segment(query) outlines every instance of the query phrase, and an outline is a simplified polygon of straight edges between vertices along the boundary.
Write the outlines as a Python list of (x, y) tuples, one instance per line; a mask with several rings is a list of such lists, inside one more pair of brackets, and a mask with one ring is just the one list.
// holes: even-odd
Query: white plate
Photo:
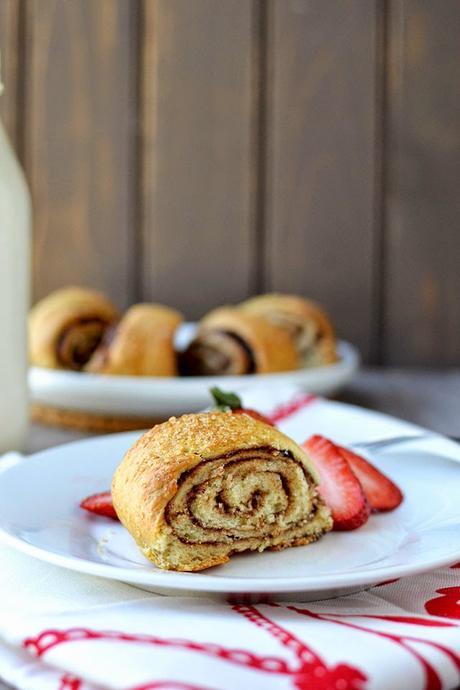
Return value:
[[(204, 593), (220, 596), (244, 592), (254, 597), (270, 595), (280, 598), (323, 598), (359, 589), (376, 583), (452, 563), (460, 559), (460, 447), (439, 436), (400, 447), (399, 452), (387, 451), (372, 459), (398, 482), (406, 495), (402, 506), (392, 513), (371, 516), (367, 524), (359, 530), (346, 533), (330, 533), (313, 545), (289, 549), (278, 553), (246, 554), (233, 557), (228, 564), (200, 573), (163, 572), (144, 559), (126, 530), (118, 523), (84, 513), (77, 505), (83, 496), (108, 488), (113, 471), (138, 434), (127, 433), (96, 438), (57, 447), (16, 462), (5, 461), (0, 466), (0, 538), (17, 548), (41, 559), (74, 570), (142, 586), (161, 593)], [(393, 418), (339, 403), (317, 400), (308, 407), (308, 423), (296, 428), (295, 419), (280, 425), (299, 441), (313, 432), (323, 433), (343, 442), (404, 433), (417, 433), (419, 428)]]
[[(176, 377), (172, 378), (156, 377), (106, 376), (32, 367), (29, 373), (29, 387), (33, 401), (59, 408), (84, 411), (103, 414), (162, 417), (200, 410), (209, 405), (209, 387), (216, 386), (237, 391), (250, 387), (271, 384), (282, 385), (291, 384), (318, 395), (330, 395), (338, 390), (353, 377), (359, 365), (359, 353), (351, 344), (341, 341), (338, 346), (339, 362), (330, 365), (281, 373), (218, 377)], [(181, 326), (178, 332), (177, 344), (180, 350), (190, 340), (197, 326), (190, 323)]]

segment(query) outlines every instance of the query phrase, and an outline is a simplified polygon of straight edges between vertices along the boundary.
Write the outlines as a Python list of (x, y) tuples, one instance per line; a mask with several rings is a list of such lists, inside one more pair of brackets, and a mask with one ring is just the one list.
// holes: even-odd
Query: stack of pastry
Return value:
[(176, 359), (173, 340), (176, 328), (184, 318), (179, 312), (159, 304), (139, 304), (132, 306), (122, 317), (114, 306), (101, 293), (80, 287), (70, 287), (55, 292), (35, 305), (30, 314), (29, 323), (29, 345), (31, 362), (37, 366), (109, 374), (157, 376), (173, 376), (177, 374)]
[[(40, 367), (116, 375), (174, 377), (177, 373), (177, 359), (174, 347), (174, 334), (183, 317), (179, 312), (159, 304), (136, 304), (129, 309), (121, 316), (115, 306), (101, 293), (81, 287), (69, 287), (55, 292), (36, 304), (29, 316), (29, 350), (31, 363)], [(33, 416), (38, 421), (84, 429), (110, 431), (151, 426), (156, 420), (150, 418), (116, 417), (55, 408), (43, 405), (34, 405)]]
[[(39, 367), (71, 370), (94, 374), (161, 377), (188, 376), (243, 375), (290, 371), (302, 368), (330, 364), (336, 360), (335, 335), (330, 321), (322, 309), (311, 301), (295, 295), (267, 294), (252, 298), (236, 306), (223, 306), (213, 310), (200, 321), (196, 335), (183, 352), (177, 352), (174, 345), (175, 333), (183, 318), (178, 311), (159, 304), (135, 304), (123, 314), (101, 293), (81, 287), (69, 287), (55, 292), (36, 304), (31, 311), (29, 323), (29, 346), (31, 363)], [(101, 423), (94, 423), (97, 417), (36, 405), (35, 417), (47, 422), (94, 429), (108, 430), (151, 427), (152, 419), (117, 419), (101, 417)]]
[(181, 373), (185, 375), (219, 375), (279, 372), (333, 363), (337, 359), (334, 329), (325, 312), (314, 302), (294, 295), (266, 294), (248, 300), (235, 307), (221, 307), (211, 312), (200, 321), (198, 333), (181, 357)]
[(179, 312), (160, 304), (136, 304), (121, 317), (115, 306), (102, 294), (85, 288), (72, 287), (57, 291), (41, 301), (32, 309), (30, 317), (30, 356), (32, 364), (48, 368), (61, 368), (94, 373), (118, 375), (153, 376), (237, 375), (288, 371), (300, 368), (326, 365), (336, 361), (336, 342), (332, 324), (323, 310), (310, 300), (295, 295), (269, 294), (257, 296), (235, 306), (222, 306), (208, 313), (199, 323), (197, 334), (184, 352), (176, 353), (174, 346), (174, 334), (183, 318)]

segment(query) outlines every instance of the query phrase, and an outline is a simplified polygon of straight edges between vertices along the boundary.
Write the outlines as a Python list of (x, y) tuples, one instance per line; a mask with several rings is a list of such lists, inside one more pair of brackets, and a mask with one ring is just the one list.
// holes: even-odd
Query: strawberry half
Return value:
[(81, 501), (80, 507), (92, 513), (116, 520), (118, 519), (113, 503), (110, 490), (92, 495)]
[(275, 426), (270, 420), (270, 419), (258, 411), (251, 408), (246, 408), (242, 407), (242, 402), (239, 396), (232, 392), (223, 391), (217, 387), (212, 387), (210, 391), (213, 397), (215, 405), (215, 409), (222, 411), (230, 411), (236, 414), (246, 414), (259, 421), (271, 426)]
[(232, 413), (237, 414), (246, 414), (251, 417), (259, 421), (269, 425), (274, 426), (274, 425), (266, 416), (259, 412), (251, 408), (236, 408), (232, 409)]
[(368, 461), (347, 448), (339, 447), (343, 456), (360, 482), (369, 503), (373, 511), (389, 511), (394, 509), (401, 504), (403, 498), (403, 494), (397, 485)]
[(302, 444), (318, 473), (320, 478), (320, 483), (317, 489), (331, 511), (334, 525), (333, 529), (343, 531), (356, 529), (366, 522), (370, 513), (370, 507), (360, 483), (343, 456), (339, 447), (329, 440), (319, 435), (314, 435)]

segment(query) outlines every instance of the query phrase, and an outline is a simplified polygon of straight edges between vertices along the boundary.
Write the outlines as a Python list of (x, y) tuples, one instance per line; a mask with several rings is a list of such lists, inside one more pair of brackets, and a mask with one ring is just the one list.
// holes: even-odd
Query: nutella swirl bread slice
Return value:
[(81, 370), (89, 360), (101, 341), (107, 328), (118, 318), (118, 311), (104, 295), (96, 291), (80, 287), (69, 287), (55, 291), (37, 303), (31, 310), (29, 317), (29, 356), (32, 364), (47, 368)]
[(291, 337), (300, 358), (301, 366), (310, 367), (325, 365), (335, 362), (337, 358), (335, 333), (330, 319), (321, 307), (313, 301), (294, 295), (272, 293), (257, 296), (247, 300), (238, 306), (246, 314), (262, 317), (274, 325), (282, 329)]
[(141, 303), (132, 306), (117, 323), (107, 330), (104, 337), (85, 367), (85, 371), (92, 373), (119, 375), (164, 377), (177, 375), (177, 359), (174, 347), (174, 334), (183, 318), (179, 312), (163, 305), (151, 303)]
[(220, 307), (207, 314), (200, 323), (198, 333), (180, 358), (181, 373), (185, 375), (233, 375), (287, 371), (297, 369), (299, 365), (299, 359), (290, 335), (280, 328), (257, 315), (246, 313), (234, 307)]
[(315, 541), (332, 527), (330, 512), (317, 492), (317, 477), (308, 457), (298, 445), (275, 428), (244, 415), (236, 415), (229, 412), (211, 412), (173, 418), (145, 433), (126, 454), (113, 478), (112, 493), (115, 508), (119, 518), (132, 535), (145, 556), (161, 568), (182, 571), (198, 571), (227, 562), (232, 554), (248, 551), (278, 550)]

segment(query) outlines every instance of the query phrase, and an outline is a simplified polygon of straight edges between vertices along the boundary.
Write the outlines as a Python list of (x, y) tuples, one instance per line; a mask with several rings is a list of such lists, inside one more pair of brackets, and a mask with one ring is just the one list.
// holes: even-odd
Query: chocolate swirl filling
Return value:
[(289, 333), (304, 364), (307, 365), (315, 360), (317, 347), (321, 342), (325, 335), (320, 328), (320, 324), (316, 323), (312, 320), (301, 320), (290, 314), (282, 312), (273, 312), (267, 317), (274, 325), (279, 327)]
[(118, 329), (119, 322), (115, 322), (107, 326), (100, 340), (87, 362), (85, 369), (88, 372), (97, 373), (103, 369), (109, 360), (110, 356), (110, 348), (113, 342), (115, 341)]
[(237, 375), (255, 373), (255, 362), (253, 354), (248, 345), (238, 336), (231, 332), (216, 330), (209, 330), (201, 333), (193, 340), (179, 358), (180, 373), (185, 376)]
[(61, 366), (68, 369), (81, 370), (89, 360), (101, 341), (108, 324), (107, 322), (99, 318), (91, 319), (80, 319), (67, 326), (60, 335), (56, 347), (57, 358)]
[(320, 531), (314, 519), (321, 506), (313, 480), (304, 467), (287, 451), (279, 451), (270, 447), (257, 447), (234, 452), (203, 463), (181, 476), (178, 491), (166, 508), (165, 519), (175, 536), (182, 544), (191, 546), (198, 551), (211, 548), (223, 549), (227, 554), (252, 549), (281, 548), (288, 543), (305, 543), (319, 537)]

